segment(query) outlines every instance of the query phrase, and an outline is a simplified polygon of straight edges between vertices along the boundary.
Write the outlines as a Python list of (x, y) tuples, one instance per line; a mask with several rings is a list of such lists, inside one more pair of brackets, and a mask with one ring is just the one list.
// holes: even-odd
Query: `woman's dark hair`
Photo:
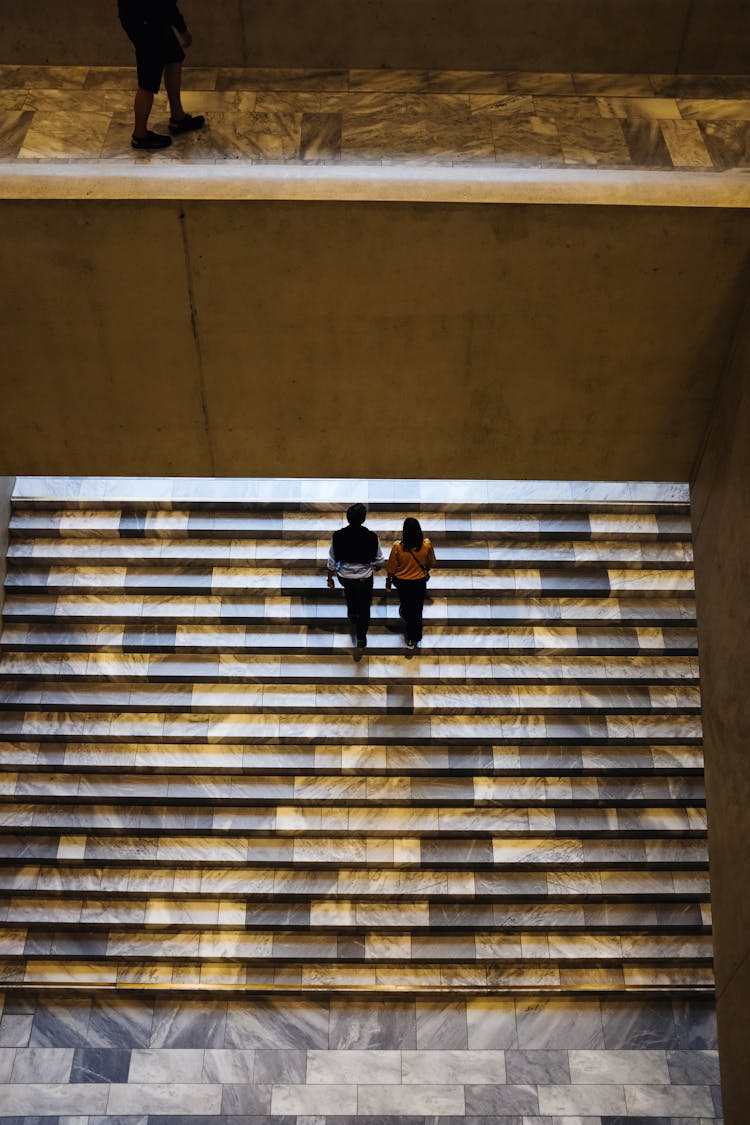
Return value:
[(418, 520), (413, 517), (407, 517), (404, 521), (402, 535), (402, 544), (405, 549), (410, 550), (420, 550), (423, 544), (424, 538), (421, 526)]

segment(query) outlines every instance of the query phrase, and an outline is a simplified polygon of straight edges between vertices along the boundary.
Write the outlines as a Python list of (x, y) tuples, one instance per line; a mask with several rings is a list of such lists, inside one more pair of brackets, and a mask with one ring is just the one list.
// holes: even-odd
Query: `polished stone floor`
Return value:
[[(134, 152), (130, 147), (133, 70), (128, 68), (0, 66), (0, 162), (99, 161), (170, 164), (240, 161), (256, 164), (418, 164), (719, 171), (750, 167), (750, 76), (653, 75), (389, 70), (323, 70), (196, 68), (185, 71), (185, 109), (206, 114), (209, 126), (202, 132), (178, 138), (168, 152), (155, 155)], [(160, 94), (150, 123), (157, 129), (166, 128), (166, 97)]]

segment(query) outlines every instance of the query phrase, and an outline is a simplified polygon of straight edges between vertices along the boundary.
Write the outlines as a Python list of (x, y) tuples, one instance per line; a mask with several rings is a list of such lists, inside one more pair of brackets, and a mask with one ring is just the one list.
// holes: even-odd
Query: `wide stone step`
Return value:
[(182, 990), (193, 996), (196, 991), (283, 992), (355, 993), (361, 991), (402, 996), (413, 994), (491, 995), (495, 993), (519, 994), (553, 990), (557, 992), (607, 992), (691, 994), (713, 993), (714, 976), (710, 966), (631, 964), (599, 968), (597, 963), (552, 964), (540, 961), (499, 963), (486, 967), (470, 963), (429, 966), (306, 965), (264, 969), (257, 966), (211, 961), (207, 963), (129, 962), (57, 961), (49, 958), (8, 960), (1, 967), (8, 986), (90, 989), (163, 990), (172, 995)]
[[(406, 930), (475, 931), (482, 928), (505, 928), (508, 912), (506, 904), (495, 907), (491, 901), (475, 903), (456, 901), (450, 903), (426, 896), (414, 897), (400, 896), (397, 901), (318, 897), (311, 895), (305, 900), (272, 899), (268, 901), (200, 898), (165, 899), (157, 896), (136, 898), (119, 897), (104, 901), (90, 897), (60, 899), (53, 897), (15, 895), (2, 904), (7, 916), (3, 926), (36, 924), (47, 928), (66, 925), (84, 925), (93, 932), (114, 925), (132, 929), (150, 926), (181, 926), (189, 934), (197, 928), (212, 927), (218, 930), (239, 926), (263, 930), (278, 928), (328, 933), (365, 927), (402, 932)], [(673, 946), (674, 934), (649, 935), (649, 943), (671, 949), (672, 955), (679, 957), (684, 954)], [(710, 936), (696, 935), (694, 939), (710, 949)], [(167, 951), (152, 940), (154, 954), (162, 955)], [(693, 912), (696, 926), (701, 927), (700, 911)], [(619, 939), (613, 935), (606, 935), (613, 944)], [(637, 872), (632, 883), (637, 884)], [(133, 942), (142, 936), (135, 934)]]
[(217, 683), (234, 685), (246, 683), (305, 684), (343, 683), (393, 684), (397, 680), (401, 683), (479, 684), (534, 683), (542, 684), (661, 683), (698, 684), (698, 659), (679, 655), (633, 657), (589, 656), (582, 654), (502, 657), (477, 655), (468, 658), (442, 657), (424, 653), (416, 660), (407, 655), (385, 655), (355, 664), (349, 655), (337, 654), (322, 659), (315, 655), (276, 657), (254, 655), (209, 657), (203, 656), (81, 653), (73, 650), (61, 653), (6, 652), (0, 664), (0, 680), (14, 680), (21, 683), (63, 680), (69, 688), (75, 683), (95, 684), (146, 681), (153, 683)]
[[(187, 894), (245, 901), (279, 899), (305, 901), (322, 893), (327, 898), (355, 898), (371, 901), (423, 897), (438, 901), (494, 901), (498, 893), (507, 894), (507, 873), (561, 871), (594, 872), (594, 879), (583, 883), (589, 889), (605, 890), (599, 875), (604, 871), (641, 871), (667, 872), (657, 884), (670, 899), (686, 889), (670, 877), (688, 871), (707, 872), (706, 839), (658, 837), (635, 839), (547, 836), (466, 840), (448, 837), (439, 841), (429, 837), (389, 843), (381, 838), (337, 838), (326, 849), (319, 846), (319, 840), (301, 839), (290, 847), (288, 839), (262, 862), (254, 865), (242, 859), (216, 867), (209, 854), (204, 865), (185, 865), (157, 857), (150, 863), (103, 862), (97, 850), (107, 847), (106, 838), (63, 836), (58, 840), (56, 865), (23, 864), (11, 865), (6, 854), (0, 867), (0, 891), (19, 895), (50, 894), (63, 899), (73, 894), (106, 895), (107, 900), (157, 894), (160, 899), (182, 898)], [(527, 895), (537, 886), (549, 892), (549, 885), (524, 879), (517, 884)], [(685, 910), (696, 925), (703, 921), (692, 908)], [(625, 920), (624, 908), (612, 916)], [(143, 837), (146, 846), (153, 845), (152, 837)], [(457, 869), (463, 849), (465, 863)], [(88, 849), (98, 854), (90, 859)]]
[(622, 834), (671, 833), (702, 834), (707, 830), (705, 808), (668, 804), (626, 807), (569, 805), (560, 806), (538, 805), (391, 806), (373, 805), (272, 805), (208, 804), (196, 809), (178, 805), (153, 805), (85, 803), (79, 799), (62, 804), (36, 804), (8, 799), (0, 806), (0, 824), (6, 828), (43, 830), (58, 829), (73, 833), (93, 829), (181, 833), (186, 831), (240, 835), (303, 833), (313, 836), (361, 834), (377, 836), (430, 835), (497, 836), (543, 830), (566, 834), (599, 834), (609, 831)]
[(0, 686), (0, 706), (11, 711), (26, 711), (33, 708), (71, 712), (76, 710), (125, 713), (156, 711), (163, 713), (266, 713), (276, 716), (291, 714), (320, 714), (328, 711), (360, 717), (379, 714), (450, 715), (471, 716), (490, 712), (553, 713), (647, 715), (678, 713), (682, 716), (700, 713), (700, 694), (698, 686), (680, 683), (671, 685), (593, 684), (578, 686), (573, 682), (542, 685), (486, 682), (476, 685), (338, 684), (334, 683), (300, 684), (207, 682), (202, 684), (130, 682), (118, 683), (95, 683), (61, 680), (57, 683), (9, 681)]
[[(252, 625), (219, 623), (209, 626), (135, 622), (131, 625), (5, 623), (0, 640), (0, 651), (58, 652), (65, 649), (147, 655), (151, 653), (215, 653), (227, 656), (250, 653), (299, 656), (308, 652), (318, 655), (352, 653), (352, 639), (343, 621), (335, 628), (327, 626)], [(595, 624), (585, 623), (597, 619), (594, 608), (580, 625), (567, 620), (564, 626), (559, 616), (546, 625), (530, 616), (527, 624), (478, 625), (468, 628), (458, 623), (451, 627), (431, 622), (414, 657), (445, 654), (505, 659), (514, 654), (547, 653), (615, 655), (697, 655), (697, 636), (692, 617), (683, 616), (681, 606), (670, 606), (670, 612), (648, 620), (633, 606), (633, 617), (621, 619), (628, 611), (621, 604), (618, 617)], [(402, 634), (381, 624), (376, 615), (368, 633), (367, 666), (374, 655), (406, 655)]]
[[(85, 930), (48, 931), (7, 926), (0, 930), (0, 945), (5, 963), (13, 957), (49, 954), (62, 960), (85, 958), (97, 963), (122, 958), (187, 958), (199, 961), (212, 959), (245, 962), (339, 960), (357, 962), (408, 963), (412, 961), (484, 962), (505, 961), (643, 961), (647, 963), (669, 960), (690, 964), (711, 963), (712, 950), (710, 935), (692, 932), (657, 934), (625, 934), (516, 931), (505, 934), (479, 931), (472, 934), (435, 935), (435, 942), (405, 924), (400, 934), (364, 932), (354, 939), (330, 926), (312, 934), (295, 931), (269, 933), (260, 928), (233, 929), (230, 922), (219, 930), (203, 926), (197, 918), (178, 933), (150, 929), (138, 934), (119, 922), (117, 928), (87, 920)], [(134, 902), (132, 927), (165, 925), (165, 921), (149, 923), (149, 917), (160, 918), (162, 912), (146, 907), (146, 922)], [(190, 903), (181, 910), (165, 911), (166, 919), (190, 916)], [(349, 956), (340, 957), (341, 943), (349, 941)]]
[(338, 805), (365, 804), (398, 805), (408, 802), (415, 806), (439, 804), (446, 806), (470, 804), (528, 805), (531, 801), (550, 805), (616, 803), (620, 806), (652, 805), (656, 800), (689, 806), (705, 800), (704, 786), (701, 778), (635, 776), (595, 777), (468, 777), (414, 778), (393, 776), (361, 778), (337, 775), (259, 776), (230, 775), (210, 780), (199, 775), (178, 777), (158, 774), (14, 773), (0, 772), (0, 802), (14, 796), (53, 803), (68, 796), (94, 800), (163, 804), (169, 802), (194, 806), (218, 802), (272, 804), (283, 802)]
[[(159, 538), (163, 537), (210, 538), (329, 538), (345, 521), (343, 511), (277, 511), (263, 507), (256, 510), (204, 511), (199, 508), (156, 509), (145, 506), (128, 506), (117, 508), (51, 509), (25, 508), (16, 502), (9, 526), (14, 538), (57, 537)], [(689, 540), (691, 535), (690, 519), (684, 514), (624, 513), (615, 511), (542, 513), (526, 512), (477, 512), (471, 508), (450, 512), (422, 507), (418, 515), (427, 535), (436, 543), (459, 535), (463, 538), (493, 536), (502, 538), (547, 539), (595, 538)], [(382, 511), (374, 508), (368, 516), (367, 525), (382, 538), (394, 540), (400, 537), (404, 518), (414, 513), (408, 510)]]
[(331, 713), (317, 716), (315, 710), (285, 714), (269, 712), (118, 712), (74, 710), (0, 711), (0, 738), (47, 740), (122, 740), (207, 741), (290, 742), (382, 744), (411, 742), (420, 745), (433, 741), (464, 743), (539, 742), (587, 742), (611, 738), (617, 741), (699, 743), (702, 737), (700, 717), (677, 712), (662, 714), (614, 714), (603, 709), (601, 714), (581, 714), (574, 706), (568, 716), (553, 710), (546, 713), (494, 711), (483, 715), (409, 713), (408, 707), (399, 705), (394, 712), (368, 715)]
[(367, 503), (370, 511), (396, 509), (411, 513), (415, 507), (454, 512), (458, 510), (560, 511), (689, 512), (689, 486), (680, 482), (626, 481), (475, 480), (379, 478), (350, 480), (311, 478), (215, 478), (63, 477), (21, 476), (15, 481), (14, 504), (18, 506), (60, 509), (121, 507), (166, 509), (192, 507), (215, 511), (250, 508), (342, 512), (354, 499)]
[[(81, 536), (68, 538), (12, 538), (8, 548), (8, 558), (13, 561), (31, 560), (34, 565), (138, 565), (149, 564), (247, 567), (326, 568), (330, 538), (306, 539), (228, 540), (204, 539), (113, 539)], [(542, 540), (533, 542), (478, 537), (467, 542), (439, 544), (438, 567), (478, 567), (486, 569), (568, 567), (599, 565), (628, 568), (691, 568), (693, 559), (691, 543), (679, 541), (633, 541), (580, 539), (569, 543)]]
[[(292, 624), (309, 628), (333, 627), (347, 630), (345, 601), (340, 591), (321, 591), (316, 597), (206, 596), (66, 595), (55, 596), (10, 594), (4, 603), (3, 616), (9, 622), (64, 624), (96, 622), (104, 624), (124, 622), (165, 623), (185, 628), (194, 625), (251, 625), (259, 628)], [(689, 621), (694, 615), (693, 599), (678, 600), (628, 595), (551, 597), (544, 594), (530, 598), (483, 595), (426, 598), (423, 615), (427, 627), (497, 624), (587, 624), (593, 621), (658, 625), (665, 621)], [(373, 625), (401, 632), (398, 598), (378, 593), (372, 608)]]
[(241, 770), (246, 777), (261, 773), (356, 774), (361, 777), (384, 775), (458, 777), (468, 774), (539, 775), (612, 775), (643, 772), (651, 776), (703, 776), (703, 756), (700, 746), (680, 745), (621, 745), (606, 742), (598, 745), (524, 746), (501, 745), (476, 747), (431, 745), (418, 747), (411, 745), (268, 745), (184, 743), (180, 744), (108, 742), (7, 742), (0, 743), (0, 752), (6, 769), (84, 771), (88, 773), (118, 771), (221, 776)]
[[(272, 863), (280, 884), (288, 885), (291, 869), (367, 868), (382, 872), (395, 865), (394, 881), (404, 872), (448, 868), (455, 895), (486, 893), (523, 896), (549, 893), (548, 871), (642, 869), (653, 873), (665, 868), (677, 871), (707, 867), (705, 833), (693, 832), (684, 835), (665, 833), (657, 820), (637, 831), (617, 832), (612, 824), (587, 832), (586, 823), (557, 830), (554, 816), (530, 812), (527, 823), (518, 819), (503, 835), (501, 823), (492, 832), (471, 836), (453, 831), (425, 836), (332, 833), (328, 839), (303, 828), (294, 835), (206, 833), (206, 828), (178, 828), (168, 834), (154, 834), (153, 824), (138, 834), (100, 821), (92, 831), (35, 825), (33, 812), (23, 833), (0, 831), (0, 861), (10, 864), (13, 889), (66, 894), (55, 867), (39, 868), (33, 861), (56, 861), (64, 871), (69, 863), (79, 864), (77, 878), (93, 895), (101, 892), (106, 871), (113, 865), (125, 870), (111, 882), (115, 892), (131, 886), (153, 890), (154, 867), (163, 869), (159, 892), (245, 894), (252, 881), (252, 871)], [(685, 894), (707, 893), (706, 873), (697, 881), (703, 891), (695, 892), (696, 881), (660, 876), (651, 881), (639, 875), (641, 893)], [(602, 881), (595, 876), (580, 883), (586, 894), (602, 894)], [(605, 889), (628, 894), (631, 883), (607, 878)], [(563, 893), (565, 881), (556, 878), (555, 893)], [(542, 879), (530, 878), (524, 872), (540, 870)], [(179, 876), (169, 877), (172, 868), (179, 869)], [(576, 893), (576, 883), (570, 883), (570, 893)]]
[[(236, 596), (251, 593), (256, 596), (305, 598), (320, 602), (324, 594), (322, 567), (289, 572), (279, 569), (228, 567), (163, 567), (147, 569), (135, 566), (113, 567), (39, 567), (27, 565), (11, 565), (4, 584), (10, 596), (88, 595), (105, 596), (116, 594), (185, 596), (190, 595)], [(692, 569), (657, 569), (602, 567), (509, 568), (505, 570), (455, 567), (435, 570), (430, 579), (429, 597), (488, 597), (515, 594), (528, 597), (577, 595), (602, 597), (617, 594), (635, 593), (641, 596), (663, 596), (668, 593), (694, 594), (694, 574)], [(382, 574), (375, 585), (375, 598), (384, 596)]]

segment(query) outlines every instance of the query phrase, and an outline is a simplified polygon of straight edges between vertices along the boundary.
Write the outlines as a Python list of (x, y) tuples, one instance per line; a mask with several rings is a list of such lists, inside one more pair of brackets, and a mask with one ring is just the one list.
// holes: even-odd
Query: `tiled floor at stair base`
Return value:
[[(196, 69), (185, 71), (185, 109), (208, 115), (208, 129), (178, 138), (167, 154), (134, 153), (130, 146), (134, 71), (127, 68), (0, 66), (0, 159), (24, 162), (86, 160), (171, 164), (236, 160), (248, 163), (461, 164), (714, 170), (746, 167), (750, 161), (750, 77), (733, 75), (624, 75), (376, 70), (327, 71)], [(162, 93), (157, 101), (151, 124), (166, 130), (166, 102)]]
[[(605, 993), (710, 994), (713, 986), (689, 512), (682, 486), (457, 482), (128, 482), (21, 479), (16, 487), (0, 667), (0, 739), (0, 971), (6, 987), (300, 993)], [(369, 522), (388, 548), (413, 501), (438, 553), (420, 652), (405, 650), (394, 605), (378, 590), (366, 656), (355, 662), (341, 594), (323, 586), (328, 537), (340, 520), (339, 501), (354, 494), (371, 497)]]
[(691, 1000), (537, 999), (267, 999), (177, 999), (99, 994), (83, 997), (23, 995), (9, 992), (0, 1019), (0, 1121), (33, 1125), (177, 1125), (187, 1122), (214, 1125), (345, 1125), (354, 1120), (360, 1125), (469, 1125), (620, 1125), (624, 1122), (652, 1125), (718, 1125), (721, 1115), (715, 1023), (712, 1002)]

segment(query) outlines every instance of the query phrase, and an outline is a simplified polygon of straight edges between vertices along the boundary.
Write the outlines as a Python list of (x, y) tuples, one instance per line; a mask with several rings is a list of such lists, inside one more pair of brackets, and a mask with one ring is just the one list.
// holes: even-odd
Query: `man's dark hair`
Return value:
[(346, 516), (349, 524), (356, 525), (363, 525), (367, 513), (365, 505), (361, 503), (356, 503), (347, 508)]

